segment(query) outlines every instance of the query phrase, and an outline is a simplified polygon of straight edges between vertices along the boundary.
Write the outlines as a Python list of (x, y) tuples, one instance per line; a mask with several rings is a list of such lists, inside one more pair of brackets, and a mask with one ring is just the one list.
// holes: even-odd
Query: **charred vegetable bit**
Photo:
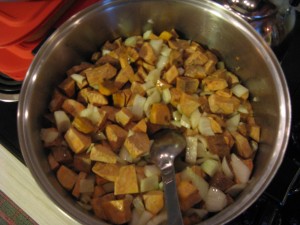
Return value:
[(237, 75), (227, 70), (224, 63), (210, 50), (193, 41), (180, 39), (174, 30), (164, 31), (158, 35), (149, 30), (142, 35), (108, 41), (91, 58), (91, 63), (84, 62), (69, 69), (64, 80), (58, 84), (49, 103), (49, 111), (46, 116), (52, 125), (41, 130), (41, 138), (48, 153), (49, 168), (54, 171), (61, 186), (86, 210), (93, 212), (96, 217), (112, 224), (129, 224), (133, 225), (160, 224), (167, 220), (162, 182), (159, 169), (148, 160), (152, 142), (151, 138), (154, 133), (162, 129), (174, 129), (186, 136), (187, 146), (183, 154), (176, 159), (176, 181), (179, 200), (185, 224), (195, 224), (218, 212), (233, 202), (236, 196), (248, 184), (253, 168), (253, 162), (260, 139), (260, 127), (255, 121), (253, 112), (249, 99), (250, 93), (246, 86), (241, 83)]

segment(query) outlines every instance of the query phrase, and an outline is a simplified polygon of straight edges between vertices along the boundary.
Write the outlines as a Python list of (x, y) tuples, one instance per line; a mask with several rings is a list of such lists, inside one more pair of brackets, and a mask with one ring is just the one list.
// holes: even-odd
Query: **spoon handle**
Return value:
[(178, 197), (177, 192), (175, 176), (174, 166), (169, 166), (171, 167), (164, 168), (162, 171), (162, 179), (164, 186), (165, 196), (165, 200), (167, 208), (168, 221), (168, 225), (183, 225), (182, 215), (181, 214)]

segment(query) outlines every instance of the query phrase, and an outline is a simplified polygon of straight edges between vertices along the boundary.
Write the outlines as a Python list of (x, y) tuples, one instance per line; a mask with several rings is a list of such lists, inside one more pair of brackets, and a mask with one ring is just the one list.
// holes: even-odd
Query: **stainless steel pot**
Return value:
[(258, 154), (255, 160), (255, 169), (251, 180), (248, 186), (240, 195), (234, 203), (213, 217), (206, 220), (202, 224), (222, 224), (231, 220), (249, 207), (264, 191), (274, 176), (283, 159), (289, 136), (291, 111), (290, 99), (284, 75), (278, 62), (272, 51), (255, 30), (242, 19), (213, 2), (207, 1), (187, 0), (183, 1), (179, 0), (114, 0), (95, 4), (72, 18), (59, 28), (43, 45), (36, 56), (25, 78), (20, 96), (18, 115), (18, 131), (21, 149), (27, 165), (39, 185), (54, 203), (68, 214), (84, 224), (104, 224), (89, 214), (80, 209), (57, 181), (54, 174), (50, 171), (45, 153), (39, 135), (42, 117), (46, 111), (50, 98), (50, 94), (54, 88), (63, 78), (65, 71), (74, 65), (88, 59), (93, 52), (106, 40), (112, 40), (120, 36), (125, 37), (131, 35), (140, 34), (151, 27), (156, 33), (174, 28), (183, 33), (185, 37), (199, 42), (219, 52), (228, 67), (239, 75), (244, 84), (251, 90), (256, 120), (262, 128), (261, 141)]

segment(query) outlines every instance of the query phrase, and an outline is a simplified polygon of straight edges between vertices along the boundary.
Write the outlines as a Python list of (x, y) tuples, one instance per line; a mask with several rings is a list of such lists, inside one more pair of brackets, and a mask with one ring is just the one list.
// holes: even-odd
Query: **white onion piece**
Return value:
[(243, 105), (239, 105), (238, 110), (238, 112), (245, 114), (248, 114), (249, 112), (247, 108)]
[(155, 54), (158, 55), (159, 55), (162, 47), (163, 41), (162, 39), (152, 39), (154, 40), (150, 40), (149, 43), (152, 48), (153, 49)]
[(111, 51), (107, 49), (103, 49), (102, 52), (102, 54), (103, 56), (109, 54)]
[(166, 66), (169, 61), (169, 57), (168, 56), (160, 55), (157, 62), (156, 67), (160, 69), (162, 69)]
[(171, 52), (173, 50), (166, 45), (163, 45), (160, 53), (162, 56), (170, 57), (169, 56)]
[(143, 35), (143, 39), (145, 40), (149, 39), (151, 34), (153, 33), (152, 30), (148, 30), (144, 32)]
[(225, 176), (226, 176), (231, 179), (233, 178), (233, 174), (228, 164), (226, 157), (223, 157), (222, 164), (222, 171), (224, 172)]
[(227, 199), (225, 194), (220, 190), (216, 188), (212, 187), (210, 187), (208, 191), (205, 203), (207, 211), (210, 212), (217, 212), (222, 210), (227, 204)]
[(149, 177), (155, 175), (160, 176), (161, 173), (159, 168), (155, 165), (146, 165), (144, 168), (144, 173), (146, 177)]
[(124, 161), (132, 163), (130, 162), (133, 162), (132, 156), (130, 155), (127, 149), (123, 146), (122, 146), (119, 153), (119, 158)]
[(197, 137), (193, 136), (187, 136), (186, 139), (186, 149), (185, 160), (186, 162), (191, 164), (195, 164), (197, 159), (197, 149), (198, 141)]
[(98, 124), (96, 123), (100, 120), (101, 116), (97, 107), (92, 105), (93, 104), (89, 104), (88, 107), (80, 112), (80, 116), (83, 117), (84, 117), (90, 120), (93, 124)]
[(138, 94), (136, 94), (134, 100), (133, 99), (133, 104), (131, 110), (131, 111), (133, 114), (137, 119), (141, 119), (143, 117), (144, 107), (145, 103), (147, 99), (144, 97)]
[(258, 149), (258, 143), (256, 141), (252, 140), (250, 141), (251, 149), (252, 147), (253, 151), (257, 151)]
[(155, 86), (157, 82), (160, 78), (161, 73), (161, 69), (157, 68), (149, 72), (148, 76), (145, 78), (145, 82), (153, 82), (151, 83)]
[(59, 111), (55, 111), (54, 114), (54, 115), (56, 126), (59, 132), (62, 133), (66, 132), (70, 127), (71, 124), (70, 119), (64, 111), (60, 110)]
[(201, 116), (201, 112), (200, 114), (199, 109), (196, 109), (190, 116), (191, 127), (194, 129), (196, 129), (198, 127), (200, 118)]
[(215, 173), (219, 170), (220, 166), (218, 161), (211, 159), (206, 159), (201, 165), (201, 169), (207, 174), (211, 177), (213, 177)]
[(129, 221), (129, 225), (139, 225), (138, 223), (141, 213), (140, 214), (136, 208), (133, 208), (130, 223)]
[(161, 96), (158, 90), (157, 90), (153, 92), (150, 96), (146, 98), (146, 100), (144, 104), (144, 111), (147, 116), (148, 118), (150, 114), (150, 110), (151, 106), (155, 103), (157, 103), (161, 102)]
[(229, 194), (231, 197), (235, 197), (242, 191), (243, 191), (246, 186), (246, 184), (244, 183), (238, 183), (240, 184), (236, 184), (232, 186), (225, 191), (225, 193)]
[(169, 122), (174, 126), (176, 127), (180, 127), (179, 128), (183, 126), (181, 125), (180, 121), (171, 120), (173, 121)]
[(163, 102), (167, 104), (170, 103), (171, 99), (171, 94), (169, 89), (167, 88), (165, 88), (164, 90), (163, 88), (162, 95)]
[(167, 221), (167, 215), (166, 211), (164, 211), (160, 213), (151, 219), (147, 224), (148, 225), (159, 225), (166, 221)]
[(151, 81), (147, 81), (149, 82), (146, 82), (141, 85), (146, 92), (147, 90), (152, 88), (155, 87), (155, 83), (154, 85)]
[(209, 119), (209, 118), (201, 116), (199, 119), (198, 129), (201, 134), (207, 136), (213, 136), (214, 134), (213, 129), (212, 131), (211, 123)]
[(241, 97), (246, 94), (249, 93), (249, 90), (244, 86), (240, 84), (236, 84), (235, 86), (231, 88), (232, 93), (238, 97)]
[(251, 172), (249, 168), (233, 153), (231, 155), (231, 164), (233, 171), (234, 174), (237, 179), (242, 183), (247, 183), (249, 180)]
[(201, 135), (197, 135), (198, 140), (203, 144), (205, 149), (209, 148), (208, 147), (207, 141), (206, 138)]
[(72, 74), (71, 77), (76, 83), (83, 84), (83, 82), (86, 78), (86, 77), (79, 74)]
[(58, 130), (54, 128), (53, 129), (49, 128), (47, 129), (41, 129), (40, 135), (42, 142), (43, 140), (45, 144), (48, 144), (54, 141), (58, 138), (59, 134)]
[(180, 121), (181, 126), (186, 127), (184, 128), (190, 129), (191, 127), (190, 121), (188, 117), (187, 116), (183, 114)]
[(206, 180), (202, 178), (203, 177), (197, 175), (190, 167), (187, 167), (186, 169), (182, 171), (181, 176), (182, 180), (187, 180), (192, 182), (198, 190), (200, 194), (200, 195), (205, 202), (205, 198), (206, 199), (209, 186), (209, 185)]
[(132, 37), (128, 37), (126, 40), (125, 38), (124, 45), (131, 47), (136, 47), (137, 40), (137, 36), (130, 36)]
[(227, 120), (226, 121), (226, 126), (227, 130), (232, 131), (236, 131), (238, 126), (240, 122), (240, 114), (238, 113), (236, 114)]
[(141, 198), (141, 197), (138, 196), (134, 198), (132, 202), (134, 207), (134, 209), (137, 213), (138, 211), (139, 217), (145, 210), (145, 209), (143, 201)]
[(149, 220), (151, 220), (151, 219), (153, 216), (153, 214), (146, 210), (140, 215), (139, 219), (136, 224), (131, 224), (134, 225), (146, 225)]

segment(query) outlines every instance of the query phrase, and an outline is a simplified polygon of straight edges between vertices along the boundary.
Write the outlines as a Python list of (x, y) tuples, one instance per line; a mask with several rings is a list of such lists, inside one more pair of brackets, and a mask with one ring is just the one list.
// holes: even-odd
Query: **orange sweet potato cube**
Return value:
[(150, 142), (149, 138), (147, 134), (142, 132), (137, 132), (132, 135), (126, 138), (124, 145), (133, 159), (135, 159), (149, 152), (150, 150)]
[(126, 108), (123, 108), (115, 114), (116, 120), (116, 122), (123, 126), (123, 127), (127, 125), (131, 122), (133, 118), (133, 114), (130, 110)]
[(180, 98), (180, 103), (179, 101), (180, 108), (182, 111), (182, 113), (189, 117), (200, 105), (198, 98), (188, 94), (184, 93), (183, 92)]
[(58, 86), (60, 90), (69, 97), (72, 97), (75, 93), (75, 81), (70, 77), (68, 77), (62, 81)]
[(149, 43), (147, 42), (145, 42), (142, 46), (139, 52), (139, 55), (145, 62), (151, 64), (149, 65), (154, 65), (157, 60), (157, 56), (155, 54), (153, 49)]
[(131, 201), (128, 199), (121, 199), (117, 200), (105, 201), (103, 204), (103, 208), (104, 212), (107, 217), (107, 219), (113, 223), (114, 224), (122, 224), (126, 223), (130, 221), (132, 216), (131, 211)]
[(166, 81), (170, 84), (174, 83), (176, 79), (179, 75), (179, 73), (175, 65), (172, 65), (164, 74), (163, 76)]
[(115, 195), (128, 194), (138, 193), (139, 191), (138, 181), (136, 172), (135, 165), (129, 165), (125, 166), (122, 166), (119, 171), (119, 174), (115, 181), (114, 188), (114, 193)]
[(94, 161), (98, 161), (108, 163), (116, 163), (117, 161), (117, 156), (112, 150), (110, 146), (111, 145), (96, 144), (91, 148), (90, 159)]
[(83, 105), (79, 102), (73, 99), (67, 99), (63, 102), (62, 107), (62, 109), (66, 112), (74, 117), (80, 114), (81, 111), (85, 109), (85, 106)]
[(113, 193), (112, 193), (99, 197), (94, 197), (91, 202), (92, 208), (96, 216), (97, 217), (101, 219), (107, 220), (108, 219), (106, 215), (105, 216), (104, 208), (103, 204), (106, 202), (111, 201), (115, 199), (115, 197)]
[(77, 178), (78, 175), (72, 170), (67, 167), (63, 165), (61, 165), (59, 169), (57, 171), (57, 178), (59, 182), (65, 189), (71, 191), (74, 186), (76, 182)]
[(77, 154), (85, 151), (90, 146), (91, 142), (91, 137), (80, 132), (75, 128), (74, 127), (70, 127), (66, 133), (64, 137), (69, 146), (73, 152)]
[(167, 105), (162, 103), (154, 103), (151, 108), (150, 113), (150, 122), (154, 124), (164, 125), (168, 125), (170, 122), (171, 118), (171, 114), (169, 109)]
[(110, 181), (115, 182), (116, 179), (119, 175), (120, 165), (116, 164), (111, 164), (99, 162), (96, 162), (94, 166), (92, 167), (92, 171), (99, 176), (105, 179)]
[(83, 172), (80, 172), (77, 177), (77, 179), (74, 187), (72, 191), (72, 195), (77, 198), (81, 197), (80, 196), (80, 184), (81, 180), (86, 178), (87, 177), (87, 173)]
[(124, 129), (119, 126), (114, 124), (109, 124), (111, 125), (107, 125), (105, 130), (106, 134), (106, 135), (111, 146), (114, 152), (119, 152), (119, 150), (123, 144), (127, 136), (128, 132)]
[(184, 180), (182, 180), (177, 186), (178, 193), (180, 205), (181, 209), (184, 211), (188, 210), (190, 208), (201, 201), (201, 197), (198, 190), (193, 184), (188, 181)]
[(145, 204), (145, 208), (149, 211), (154, 215), (155, 215), (161, 211), (163, 209), (164, 205), (164, 195), (162, 191), (158, 190), (154, 191), (150, 191), (144, 194), (143, 195), (143, 199)]

